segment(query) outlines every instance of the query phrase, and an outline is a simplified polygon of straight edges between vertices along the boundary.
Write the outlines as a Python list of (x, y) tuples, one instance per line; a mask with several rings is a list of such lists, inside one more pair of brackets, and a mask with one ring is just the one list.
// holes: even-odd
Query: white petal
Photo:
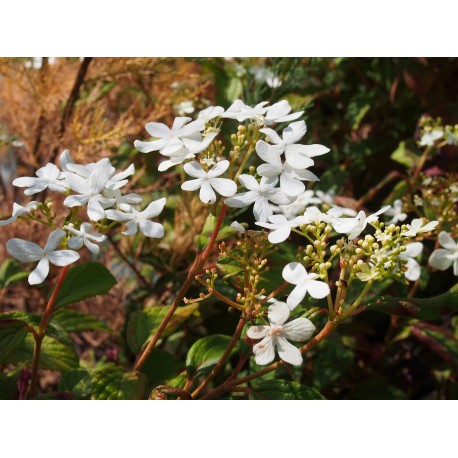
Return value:
[(145, 125), (145, 128), (148, 133), (151, 137), (158, 138), (162, 138), (170, 136), (170, 128), (164, 124), (163, 123), (151, 122), (150, 122)]
[(81, 236), (77, 236), (75, 237), (71, 237), (68, 241), (67, 243), (68, 247), (74, 250), (78, 250), (79, 249), (83, 246), (84, 240), (85, 239)]
[(280, 176), (280, 186), (283, 192), (289, 196), (297, 196), (305, 191), (305, 184), (295, 178), (291, 173), (283, 172)]
[(298, 318), (283, 325), (283, 336), (289, 340), (296, 342), (300, 342), (308, 340), (312, 336), (316, 329), (313, 323), (309, 319), (305, 318)]
[(297, 262), (293, 262), (286, 265), (283, 270), (282, 273), (283, 278), (289, 283), (297, 285), (305, 281), (308, 277), (307, 271), (303, 265)]
[(277, 177), (282, 173), (283, 169), (281, 165), (265, 164), (261, 164), (261, 165), (257, 167), (257, 174), (263, 177)]
[(204, 183), (209, 183), (200, 178), (186, 181), (181, 185), (181, 189), (187, 191), (194, 191), (202, 187)]
[(274, 165), (281, 166), (281, 161), (280, 157), (281, 157), (282, 150), (266, 143), (260, 139), (256, 144), (256, 151), (258, 155), (261, 159), (267, 163)]
[(274, 347), (271, 336), (266, 336), (262, 341), (258, 343), (253, 347), (253, 351), (255, 355), (255, 360), (256, 364), (260, 365), (264, 365), (268, 364), (273, 361), (275, 357)]
[(289, 308), (286, 303), (280, 301), (276, 301), (268, 307), (268, 318), (271, 324), (279, 326), (283, 325), (287, 320), (289, 318), (290, 312)]
[(121, 232), (125, 235), (135, 235), (138, 231), (138, 224), (135, 220), (131, 220), (131, 221), (126, 222), (126, 226), (127, 230), (123, 232)]
[(73, 195), (66, 197), (63, 203), (66, 206), (70, 208), (73, 207), (78, 206), (82, 206), (86, 205), (90, 198), (90, 196), (80, 195)]
[(47, 257), (49, 261), (53, 264), (57, 266), (65, 266), (70, 264), (78, 260), (80, 256), (76, 251), (70, 250), (57, 250), (59, 251), (54, 251), (47, 253)]
[(260, 129), (260, 132), (264, 133), (266, 136), (269, 142), (276, 144), (283, 144), (283, 140), (279, 137), (278, 133), (273, 130), (274, 129), (268, 128), (267, 128)]
[(286, 162), (292, 167), (296, 169), (305, 169), (314, 165), (314, 161), (312, 159), (301, 153), (301, 147), (305, 145), (290, 145), (285, 149), (285, 154)]
[(303, 284), (298, 284), (293, 290), (290, 294), (287, 299), (287, 304), (291, 311), (292, 310), (303, 300), (307, 292), (307, 286)]
[(407, 261), (407, 265), (406, 263), (407, 270), (405, 273), (405, 278), (410, 281), (415, 281), (419, 279), (421, 274), (421, 268), (419, 264), (416, 260), (412, 258), (408, 258)]
[(105, 212), (99, 200), (101, 196), (97, 195), (98, 196), (91, 197), (88, 202), (88, 206), (87, 213), (90, 219), (94, 221), (98, 221), (103, 218), (105, 217)]
[(183, 144), (181, 140), (177, 138), (171, 138), (164, 147), (160, 148), (160, 153), (164, 155), (167, 155), (172, 154), (179, 150), (183, 147)]
[(162, 211), (166, 203), (166, 197), (153, 201), (148, 205), (146, 209), (141, 212), (140, 212), (139, 216), (143, 218), (152, 218), (158, 216)]
[(48, 252), (53, 251), (59, 246), (62, 240), (65, 236), (65, 231), (61, 230), (55, 230), (53, 231), (52, 231), (44, 248), (44, 252)]
[(145, 236), (153, 238), (162, 238), (164, 235), (164, 228), (161, 224), (147, 220), (141, 220), (139, 223), (140, 230)]
[(330, 294), (330, 289), (328, 284), (322, 281), (312, 280), (308, 280), (307, 283), (307, 288), (308, 292), (312, 297), (316, 299), (320, 299), (325, 297)]
[(273, 244), (280, 243), (286, 240), (289, 236), (291, 232), (291, 228), (287, 226), (285, 226), (271, 232), (268, 236), (268, 240)]
[(253, 211), (256, 221), (263, 222), (267, 222), (269, 217), (274, 213), (266, 197), (258, 195), (258, 199), (255, 200), (254, 204)]
[(132, 219), (133, 215), (132, 213), (124, 213), (117, 210), (106, 210), (105, 213), (106, 218), (107, 218), (114, 221), (122, 221), (120, 222), (128, 221)]
[(153, 141), (150, 142), (146, 141), (135, 140), (134, 142), (134, 146), (139, 152), (144, 153), (148, 153), (150, 152), (159, 150), (161, 147), (165, 146), (166, 142), (165, 140)]
[(233, 180), (222, 178), (212, 178), (209, 182), (212, 187), (221, 195), (227, 197), (233, 196), (237, 191), (237, 186)]
[(258, 198), (259, 194), (253, 191), (247, 191), (249, 192), (241, 193), (237, 194), (232, 197), (225, 199), (225, 204), (232, 208), (241, 208), (246, 207), (252, 204)]
[[(99, 250), (99, 246), (92, 242), (87, 238), (84, 239), (84, 244), (88, 249), (90, 251), (94, 254), (96, 255), (99, 254), (100, 248)], [(70, 245), (69, 246), (70, 248)]]
[(290, 364), (297, 366), (301, 365), (303, 361), (302, 355), (299, 349), (290, 343), (284, 338), (279, 336), (277, 339), (277, 350), (280, 358), (284, 361)]
[(307, 130), (306, 126), (305, 121), (299, 121), (292, 123), (287, 127), (283, 131), (282, 135), (285, 142), (290, 145), (299, 141), (305, 134)]
[(17, 178), (11, 183), (15, 186), (20, 187), (29, 187), (33, 186), (37, 183), (39, 179), (34, 177), (19, 177), (21, 178)]
[(230, 162), (227, 160), (222, 160), (216, 164), (209, 170), (208, 175), (209, 178), (213, 178), (217, 177), (221, 175), (229, 168)]
[(439, 243), (442, 247), (446, 249), (454, 252), (457, 248), (457, 244), (454, 240), (447, 232), (443, 231), (440, 231), (438, 239)]
[(253, 326), (247, 329), (247, 336), (252, 339), (256, 340), (264, 338), (269, 330), (270, 330), (270, 326), (262, 325), (258, 326)]
[(259, 183), (257, 181), (252, 175), (242, 174), (239, 177), (239, 181), (245, 188), (250, 190), (253, 191), (258, 191), (260, 187)]
[(406, 246), (406, 250), (401, 254), (404, 256), (413, 258), (417, 256), (422, 252), (423, 248), (423, 244), (420, 242), (414, 242), (407, 245)]
[(194, 178), (203, 178), (207, 176), (206, 172), (202, 168), (201, 164), (196, 161), (191, 161), (193, 162), (188, 163), (183, 166), (184, 169), (187, 174)]
[(29, 285), (33, 285), (42, 283), (47, 276), (49, 272), (49, 263), (48, 259), (44, 258), (39, 261), (39, 262), (37, 266), (30, 274), (28, 278)]
[[(199, 195), (200, 199), (203, 203), (211, 203), (211, 204), (215, 203), (216, 199), (216, 195), (213, 190), (212, 187), (208, 181), (205, 181), (201, 186)], [(183, 185), (186, 183), (183, 183), (182, 187), (183, 189)]]
[(433, 267), (437, 269), (442, 271), (448, 269), (452, 264), (454, 260), (449, 251), (444, 249), (438, 249), (433, 252), (430, 257), (428, 263)]
[(6, 248), (10, 255), (22, 262), (27, 262), (38, 261), (43, 257), (44, 253), (43, 249), (35, 243), (27, 241), (18, 238), (14, 238), (6, 241)]
[(66, 180), (68, 185), (73, 191), (78, 192), (78, 193), (83, 195), (88, 194), (88, 180), (85, 178), (75, 173), (67, 172), (66, 175)]

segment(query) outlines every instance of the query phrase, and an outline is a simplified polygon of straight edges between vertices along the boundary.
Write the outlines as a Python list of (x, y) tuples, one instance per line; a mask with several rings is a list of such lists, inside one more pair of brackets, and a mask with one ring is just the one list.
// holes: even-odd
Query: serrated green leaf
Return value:
[[(70, 339), (63, 332), (60, 333), (61, 341), (57, 340), (53, 337), (47, 336), (43, 339), (40, 356), (39, 368), (59, 371), (64, 372), (75, 368), (79, 366), (79, 358)], [(2, 363), (8, 362), (15, 363), (27, 361), (30, 362), (33, 360), (34, 340), (32, 335), (28, 333), (20, 344), (8, 356), (6, 362), (2, 357), (0, 361)]]
[(15, 261), (9, 259), (4, 262), (0, 268), (0, 289), (8, 286), (11, 284), (21, 280), (28, 277), (29, 273), (24, 271), (20, 265)]
[(189, 377), (193, 378), (210, 370), (210, 368), (216, 364), (228, 347), (231, 337), (225, 335), (217, 334), (215, 335), (211, 335), (200, 339), (193, 344), (188, 352), (186, 362), (186, 367)]
[(67, 332), (81, 332), (89, 330), (96, 330), (108, 332), (112, 332), (110, 328), (103, 322), (89, 315), (77, 311), (66, 309), (59, 309), (52, 317), (51, 323), (56, 324)]
[(107, 293), (116, 283), (116, 280), (106, 267), (99, 263), (95, 262), (88, 262), (71, 267), (56, 298), (55, 309), (66, 305), (73, 304), (82, 300), (98, 295)]
[(97, 400), (139, 400), (144, 398), (147, 385), (147, 379), (145, 375), (138, 372), (125, 372), (118, 368), (106, 368), (95, 373), (92, 382), (92, 399)]
[(9, 359), (14, 350), (22, 344), (28, 333), (27, 329), (25, 329), (23, 322), (12, 322), (5, 324), (0, 323), (0, 363), (7, 363), (11, 361)]
[[(138, 353), (144, 344), (155, 332), (169, 310), (169, 306), (157, 306), (138, 312), (132, 313), (126, 329), (126, 339), (131, 352)], [(192, 304), (182, 307), (178, 307), (161, 336), (166, 337), (172, 333), (192, 315), (198, 309), (198, 304)]]
[(86, 369), (80, 368), (79, 369), (71, 370), (63, 374), (59, 386), (59, 390), (65, 392), (70, 392), (77, 395), (82, 398), (88, 398), (91, 396), (92, 388), (92, 378), (90, 373)]
[(310, 387), (291, 381), (274, 379), (272, 380), (260, 380), (252, 382), (252, 386), (253, 392), (249, 394), (251, 399), (287, 400), (321, 400), (325, 399), (318, 391)]

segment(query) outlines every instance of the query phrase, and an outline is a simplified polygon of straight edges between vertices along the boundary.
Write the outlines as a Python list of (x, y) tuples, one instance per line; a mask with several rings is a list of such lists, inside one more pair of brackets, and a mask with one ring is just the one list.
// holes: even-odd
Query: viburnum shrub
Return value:
[[(294, 113), (286, 100), (270, 105), (264, 101), (252, 107), (237, 99), (229, 108), (207, 107), (196, 118), (176, 117), (172, 126), (150, 121), (145, 127), (150, 139), (136, 140), (134, 146), (140, 153), (162, 155), (158, 171), (180, 170), (182, 197), (191, 193), (199, 196), (201, 211), (208, 215), (201, 234), (196, 239), (195, 258), (170, 302), (155, 304), (129, 324), (129, 346), (137, 354), (132, 364), (88, 366), (66, 350), (72, 343), (67, 333), (81, 329), (76, 326), (66, 330), (61, 317), (65, 306), (108, 291), (116, 281), (106, 268), (94, 262), (78, 264), (81, 250), (89, 250), (95, 258), (108, 236), (118, 230), (125, 238), (138, 234), (160, 240), (165, 234), (161, 213), (168, 205), (168, 194), (156, 200), (122, 190), (135, 171), (133, 165), (118, 172), (107, 158), (88, 164), (75, 164), (68, 150), (62, 152), (58, 165), (48, 164), (36, 171), (36, 176), (16, 178), (12, 185), (25, 188), (24, 194), (31, 197), (46, 190), (46, 201), (32, 201), (23, 206), (14, 203), (12, 217), (0, 223), (37, 221), (49, 229), (48, 239), (39, 244), (14, 237), (5, 244), (10, 256), (33, 268), (27, 279), (30, 285), (41, 284), (48, 275), (51, 264), (61, 269), (42, 316), (12, 311), (0, 315), (1, 364), (29, 361), (32, 369), (27, 396), (36, 398), (40, 367), (62, 371), (61, 390), (77, 397), (100, 399), (212, 399), (242, 393), (254, 397), (320, 399), (322, 394), (297, 382), (263, 376), (284, 365), (302, 366), (304, 354), (357, 314), (369, 309), (427, 319), (440, 316), (455, 290), (433, 299), (393, 298), (373, 296), (374, 284), (390, 279), (405, 283), (418, 281), (421, 270), (417, 260), (439, 222), (420, 217), (408, 222), (401, 199), (373, 212), (336, 205), (334, 193), (309, 189), (320, 178), (312, 171), (316, 158), (331, 151), (321, 144), (303, 144), (308, 129), (300, 111)], [(190, 344), (185, 362), (172, 360), (166, 345), (161, 353), (155, 348), (180, 329), (179, 325), (211, 299), (239, 317), (232, 335), (206, 335)], [(458, 250), (456, 241), (445, 231), (439, 232), (439, 244), (428, 259), (432, 267), (442, 270), (452, 267), (458, 276)], [(429, 147), (445, 135), (428, 126), (420, 144)], [(62, 193), (64, 212), (54, 210), (52, 193)], [(195, 298), (189, 295), (191, 291), (201, 290)]]

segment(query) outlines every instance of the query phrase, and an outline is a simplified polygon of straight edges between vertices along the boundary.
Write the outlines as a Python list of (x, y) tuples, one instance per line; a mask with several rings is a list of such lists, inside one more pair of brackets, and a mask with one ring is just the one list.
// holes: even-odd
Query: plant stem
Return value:
[[(222, 394), (227, 391), (231, 391), (232, 388), (262, 376), (284, 365), (285, 361), (281, 360), (259, 371), (239, 379), (227, 381), (204, 396), (200, 399), (205, 400), (212, 399)], [(328, 321), (318, 335), (317, 335), (300, 349), (301, 353), (305, 353), (322, 341), (333, 332), (333, 331), (338, 325), (338, 323), (333, 321)]]
[(228, 346), (218, 362), (207, 377), (205, 379), (196, 389), (191, 395), (195, 399), (200, 393), (213, 379), (224, 365), (229, 357), (232, 351), (240, 337), (247, 319), (246, 313), (242, 313), (239, 321), (235, 331)]
[(163, 332), (174, 314), (177, 308), (182, 302), (186, 294), (194, 281), (195, 277), (205, 264), (212, 250), (217, 238), (220, 229), (223, 223), (227, 208), (227, 207), (223, 202), (222, 207), (209, 242), (203, 253), (197, 253), (195, 260), (189, 271), (186, 279), (164, 318), (158, 328), (137, 360), (133, 369), (135, 371), (139, 371), (148, 358), (151, 353), (154, 349)]
[(70, 267), (68, 266), (64, 266), (56, 283), (55, 287), (43, 313), (37, 332), (33, 334), (35, 343), (34, 348), (33, 364), (30, 391), (30, 398), (35, 398), (38, 381), (38, 372), (41, 349), (42, 343), (45, 336), (48, 324), (54, 310), (54, 306), (59, 292), (61, 288)]
[(413, 177), (414, 179), (417, 178), (424, 166), (428, 158), (430, 151), (431, 153), (432, 148), (433, 147), (429, 146), (427, 147), (426, 147), (422, 155), (414, 172)]

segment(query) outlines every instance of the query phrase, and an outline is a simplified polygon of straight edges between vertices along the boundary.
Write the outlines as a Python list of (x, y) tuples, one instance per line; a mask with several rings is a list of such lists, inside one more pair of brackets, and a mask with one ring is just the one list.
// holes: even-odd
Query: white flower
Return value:
[(421, 254), (423, 248), (423, 244), (419, 242), (414, 242), (406, 245), (406, 250), (400, 253), (398, 257), (400, 259), (407, 261), (405, 275), (406, 279), (410, 281), (415, 281), (419, 279), (421, 273), (421, 269), (419, 264), (414, 258)]
[(103, 189), (103, 196), (107, 198), (109, 201), (110, 206), (114, 205), (121, 210), (126, 212), (130, 212), (132, 208), (132, 205), (140, 204), (144, 200), (141, 196), (135, 193), (130, 193), (122, 196), (120, 189), (109, 190), (111, 189)]
[(424, 132), (420, 140), (420, 145), (423, 146), (433, 146), (437, 140), (443, 137), (444, 133), (441, 129), (436, 129), (430, 132)]
[(176, 117), (171, 128), (162, 123), (152, 122), (146, 124), (145, 128), (147, 131), (155, 140), (147, 142), (136, 140), (134, 143), (135, 148), (142, 153), (148, 153), (154, 151), (158, 151), (164, 155), (169, 155), (181, 149), (184, 145), (183, 138), (189, 137), (197, 132), (202, 131), (205, 127), (205, 122), (199, 119), (191, 122), (191, 118), (187, 117)]
[(106, 240), (107, 237), (105, 235), (98, 233), (90, 233), (93, 227), (90, 223), (82, 223), (79, 230), (73, 227), (69, 226), (64, 226), (64, 229), (67, 229), (73, 236), (69, 239), (67, 243), (69, 248), (77, 250), (81, 248), (84, 244), (92, 253), (97, 254), (99, 253), (99, 246), (95, 243), (101, 243)]
[(272, 231), (268, 236), (268, 240), (272, 243), (278, 243), (282, 242), (288, 238), (291, 232), (291, 229), (299, 226), (303, 223), (301, 217), (297, 217), (292, 220), (287, 220), (284, 215), (272, 215), (268, 218), (270, 222), (256, 222), (256, 224), (267, 229), (271, 229)]
[(328, 153), (330, 149), (322, 145), (317, 144), (309, 145), (304, 145), (296, 144), (305, 134), (307, 130), (306, 125), (304, 121), (298, 121), (292, 123), (282, 131), (282, 139), (272, 128), (264, 128), (259, 131), (267, 135), (267, 140), (277, 146), (279, 152), (285, 154), (287, 164), (296, 169), (303, 169), (309, 167), (315, 163), (310, 158)]
[(49, 163), (45, 166), (36, 171), (36, 177), (21, 177), (14, 180), (12, 184), (15, 186), (29, 188), (24, 191), (24, 195), (32, 195), (48, 188), (53, 191), (64, 193), (67, 188), (61, 172), (56, 165)]
[[(280, 177), (280, 187), (284, 193), (290, 196), (297, 196), (305, 191), (305, 184), (301, 181), (320, 181), (317, 176), (308, 170), (304, 169), (296, 169), (292, 167), (287, 163), (283, 164), (281, 160), (281, 153), (278, 147), (270, 145), (261, 140), (256, 143), (256, 151), (259, 157), (267, 163), (259, 165), (256, 172), (261, 176), (272, 177)], [(311, 165), (313, 165), (313, 160), (309, 159)]]
[(316, 192), (317, 198), (321, 199), (321, 203), (325, 204), (333, 208), (338, 208), (342, 210), (342, 214), (347, 216), (354, 217), (358, 214), (356, 211), (350, 208), (347, 208), (336, 205), (335, 200), (335, 191), (331, 189), (325, 192), (318, 190)]
[(334, 207), (328, 210), (327, 214), (322, 212), (316, 207), (312, 206), (313, 207), (308, 207), (302, 216), (298, 217), (302, 224), (313, 224), (317, 225), (322, 222), (324, 222), (328, 224), (332, 224), (335, 219), (339, 217), (343, 214), (343, 210), (339, 207)]
[(265, 114), (267, 110), (265, 106), (269, 102), (262, 102), (258, 104), (254, 107), (249, 106), (239, 99), (237, 99), (225, 112), (220, 115), (224, 118), (236, 119), (240, 122), (250, 118), (257, 118)]
[(309, 205), (312, 204), (320, 203), (320, 200), (314, 196), (314, 190), (307, 190), (297, 196), (296, 200), (289, 204), (285, 205), (281, 205), (277, 207), (272, 206), (275, 212), (282, 214), (289, 219), (291, 219), (304, 212)]
[(437, 221), (432, 221), (424, 225), (424, 221), (421, 219), (414, 219), (411, 223), (406, 225), (407, 229), (400, 234), (406, 237), (415, 237), (417, 234), (431, 231), (440, 223)]
[(315, 331), (315, 327), (311, 321), (306, 318), (298, 318), (286, 323), (290, 313), (286, 304), (282, 302), (277, 301), (269, 307), (268, 312), (269, 326), (263, 325), (250, 327), (247, 331), (247, 336), (252, 339), (263, 339), (253, 346), (253, 350), (256, 364), (263, 365), (268, 364), (274, 360), (276, 347), (280, 358), (284, 361), (293, 365), (301, 365), (303, 360), (300, 350), (287, 341), (299, 342), (306, 341), (312, 336)]
[(348, 239), (352, 240), (361, 234), (362, 231), (364, 230), (368, 223), (371, 223), (378, 219), (378, 215), (379, 215), (387, 211), (391, 206), (385, 206), (374, 214), (367, 216), (364, 211), (360, 211), (355, 218), (334, 218), (332, 221), (333, 228), (339, 233), (348, 234)]
[(17, 220), (18, 217), (24, 214), (28, 213), (33, 209), (37, 208), (37, 207), (40, 203), (36, 201), (32, 201), (30, 202), (24, 206), (22, 206), (16, 203), (13, 203), (13, 207), (12, 216), (9, 218), (5, 220), (0, 221), (0, 226), (4, 226), (9, 224), (12, 223)]
[(285, 266), (282, 273), (283, 278), (288, 282), (296, 286), (288, 297), (287, 302), (288, 307), (292, 310), (302, 301), (308, 292), (312, 298), (320, 299), (325, 297), (330, 294), (330, 289), (328, 284), (322, 281), (315, 280), (318, 276), (318, 274), (312, 273), (308, 273), (303, 265), (296, 262), (292, 262)]
[(407, 214), (402, 212), (402, 202), (400, 199), (396, 199), (398, 200), (395, 200), (391, 208), (387, 210), (386, 215), (392, 217), (388, 222), (387, 220), (387, 224), (395, 224), (403, 221), (407, 218)]
[(439, 244), (444, 248), (435, 250), (431, 255), (429, 259), (429, 264), (433, 267), (439, 270), (443, 271), (449, 268), (453, 265), (453, 272), (455, 276), (458, 276), (458, 245), (450, 235), (446, 231), (441, 231), (438, 238)]
[(276, 103), (268, 108), (266, 113), (264, 117), (264, 124), (267, 126), (275, 123), (292, 121), (298, 119), (304, 113), (303, 111), (299, 112), (291, 113), (291, 107), (287, 100), (283, 100), (277, 103)]
[(374, 280), (378, 278), (380, 274), (376, 266), (369, 266), (368, 264), (364, 263), (361, 267), (361, 271), (357, 273), (356, 274), (357, 278), (363, 282), (367, 282), (371, 280)]
[(199, 112), (198, 116), (198, 120), (199, 119), (203, 120), (206, 123), (212, 119), (217, 118), (215, 117), (221, 116), (224, 111), (224, 108), (219, 106), (211, 106)]
[(254, 74), (255, 79), (259, 81), (264, 82), (271, 88), (277, 88), (282, 85), (282, 81), (280, 77), (270, 70), (266, 68), (260, 67), (251, 67), (250, 72)]
[(182, 101), (174, 106), (174, 109), (178, 116), (183, 116), (187, 114), (192, 114), (195, 110), (194, 106), (192, 101)]
[(166, 198), (162, 198), (150, 203), (145, 210), (140, 212), (133, 208), (131, 209), (132, 211), (128, 213), (124, 213), (117, 210), (106, 210), (106, 217), (112, 220), (118, 221), (126, 223), (127, 230), (121, 233), (127, 235), (133, 235), (137, 233), (139, 229), (145, 236), (153, 238), (160, 238), (164, 236), (164, 227), (158, 223), (150, 221), (150, 219), (159, 215), (162, 211), (166, 202)]
[(88, 179), (74, 173), (66, 173), (66, 179), (71, 189), (79, 193), (78, 195), (70, 195), (63, 201), (64, 205), (69, 207), (82, 206), (87, 204), (88, 208), (87, 212), (90, 220), (97, 221), (105, 217), (105, 212), (103, 206), (110, 205), (115, 202), (103, 196), (102, 194), (110, 178), (109, 171), (106, 167), (97, 168), (91, 172)]
[(239, 178), (240, 183), (250, 191), (238, 194), (225, 200), (225, 204), (230, 207), (241, 208), (248, 206), (254, 203), (253, 212), (257, 221), (263, 222), (267, 221), (269, 216), (273, 215), (273, 211), (269, 202), (277, 204), (286, 204), (292, 201), (289, 197), (278, 188), (274, 188), (278, 182), (278, 178), (274, 177), (270, 178), (262, 177), (259, 184), (254, 177), (243, 173)]
[(11, 256), (23, 262), (34, 262), (38, 261), (38, 265), (29, 275), (28, 280), (30, 285), (42, 283), (49, 273), (49, 263), (59, 266), (66, 266), (74, 262), (80, 258), (79, 254), (72, 250), (56, 250), (65, 235), (64, 230), (55, 230), (50, 235), (44, 249), (34, 243), (17, 238), (13, 238), (6, 243), (6, 247)]
[(182, 184), (181, 188), (186, 191), (194, 191), (200, 188), (200, 200), (204, 203), (215, 203), (216, 199), (215, 190), (223, 196), (228, 197), (234, 195), (237, 191), (237, 186), (234, 181), (227, 179), (217, 177), (223, 174), (228, 168), (230, 164), (228, 160), (223, 160), (214, 165), (207, 173), (197, 161), (193, 161), (184, 165), (184, 169), (188, 175), (197, 179), (187, 181)]

